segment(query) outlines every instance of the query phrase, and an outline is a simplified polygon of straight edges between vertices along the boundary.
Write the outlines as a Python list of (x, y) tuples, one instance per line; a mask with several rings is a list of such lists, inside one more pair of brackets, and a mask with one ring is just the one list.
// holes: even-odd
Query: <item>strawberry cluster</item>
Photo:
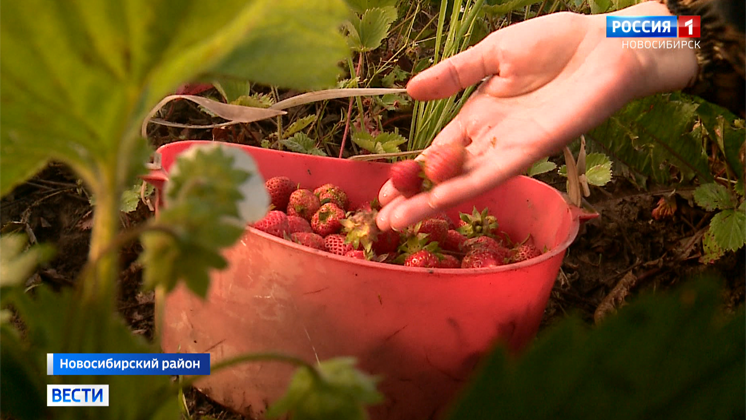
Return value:
[(496, 218), (486, 209), (480, 212), (475, 209), (471, 214), (461, 213), (456, 223), (444, 213), (417, 223), (400, 232), (389, 231), (381, 232), (377, 227), (375, 220), (379, 209), (376, 200), (352, 209), (347, 194), (339, 187), (328, 183), (312, 190), (301, 188), (287, 177), (275, 177), (266, 181), (265, 185), (271, 198), (272, 207), (263, 219), (253, 224), (254, 228), (304, 246), (346, 257), (413, 267), (436, 268), (478, 268), (505, 265), (533, 258), (543, 254), (528, 239), (520, 243), (514, 243), (504, 231), (500, 230)]

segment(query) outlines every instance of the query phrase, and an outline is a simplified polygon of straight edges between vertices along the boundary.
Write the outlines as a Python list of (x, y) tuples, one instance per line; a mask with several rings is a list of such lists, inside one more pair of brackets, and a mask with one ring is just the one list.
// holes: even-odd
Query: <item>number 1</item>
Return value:
[(689, 28), (689, 35), (692, 36), (693, 34), (693, 19), (689, 19), (691, 20), (687, 20), (684, 25)]

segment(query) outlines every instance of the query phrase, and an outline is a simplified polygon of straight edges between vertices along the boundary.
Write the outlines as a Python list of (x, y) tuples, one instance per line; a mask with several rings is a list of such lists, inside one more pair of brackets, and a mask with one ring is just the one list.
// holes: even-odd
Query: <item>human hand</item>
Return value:
[[(522, 173), (534, 162), (557, 151), (571, 140), (598, 125), (631, 100), (658, 92), (682, 89), (697, 73), (696, 59), (692, 51), (664, 50), (649, 51), (623, 48), (621, 39), (605, 38), (605, 15), (590, 16), (568, 13), (556, 13), (514, 25), (493, 33), (474, 47), (427, 70), (412, 79), (407, 86), (408, 93), (415, 99), (426, 100), (445, 98), (488, 77), (472, 95), (455, 119), (434, 139), (433, 143), (461, 142), (467, 146), (468, 155), (464, 174), (436, 186), (430, 191), (405, 199), (387, 182), (378, 194), (383, 207), (376, 222), (382, 230), (393, 228), (398, 230), (449, 207), (477, 196)], [(667, 8), (656, 2), (646, 2), (614, 14), (621, 15), (669, 15)]]

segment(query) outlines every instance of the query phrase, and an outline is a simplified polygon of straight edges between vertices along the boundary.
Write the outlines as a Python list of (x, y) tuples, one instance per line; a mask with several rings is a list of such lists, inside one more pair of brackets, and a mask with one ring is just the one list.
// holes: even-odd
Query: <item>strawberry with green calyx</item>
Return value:
[(325, 250), (331, 253), (342, 256), (353, 250), (352, 244), (347, 243), (344, 236), (339, 234), (330, 234), (324, 238)]
[(462, 252), (462, 248), (464, 243), (467, 239), (465, 235), (462, 234), (456, 230), (451, 229), (447, 231), (446, 237), (441, 246), (443, 250), (447, 251), (456, 252)]
[(440, 263), (440, 259), (433, 252), (423, 249), (412, 254), (406, 257), (403, 265), (411, 267), (428, 268), (438, 268)]
[(296, 190), (296, 186), (288, 177), (280, 176), (278, 177), (272, 177), (265, 182), (265, 187), (270, 197), (272, 208), (278, 210), (286, 210), (290, 196)]
[(389, 176), (393, 185), (404, 197), (409, 198), (423, 191), (423, 181), (424, 175), (421, 164), (414, 160), (404, 160), (395, 163), (391, 166)]
[(324, 238), (317, 234), (310, 232), (296, 232), (291, 234), (290, 235), (290, 240), (304, 246), (324, 251), (326, 250)]
[(328, 203), (321, 206), (317, 212), (313, 216), (311, 222), (312, 231), (324, 237), (339, 232), (342, 226), (340, 221), (345, 217), (344, 211), (334, 204), (332, 203)]
[(267, 213), (265, 217), (253, 224), (254, 228), (275, 236), (282, 238), (287, 234), (289, 229), (287, 216), (284, 212), (277, 210), (273, 210)]
[(428, 150), (424, 158), (424, 162), (423, 169), (426, 176), (432, 183), (437, 185), (462, 174), (464, 164), (466, 160), (467, 152), (462, 142), (450, 142), (449, 143), (432, 145)]
[(446, 240), (448, 229), (448, 222), (440, 218), (430, 218), (421, 221), (410, 228), (410, 234), (427, 234), (429, 241), (436, 242), (441, 244)]
[(347, 218), (341, 221), (342, 227), (341, 233), (346, 235), (347, 242), (351, 243), (355, 249), (364, 249), (367, 253), (384, 254), (395, 252), (400, 244), (400, 234), (390, 230), (382, 233), (378, 228), (376, 222), (377, 210), (359, 210), (353, 213), (348, 213)]
[(299, 232), (314, 232), (311, 228), (310, 223), (305, 218), (298, 216), (294, 216), (290, 215), (292, 216), (288, 216), (288, 234)]
[(371, 252), (373, 243), (378, 239), (380, 232), (377, 226), (376, 221), (377, 211), (373, 210), (359, 210), (357, 211), (348, 213), (346, 218), (340, 221), (342, 227), (341, 232), (346, 238), (347, 242), (352, 244), (355, 249), (363, 248)]
[(291, 194), (287, 208), (287, 214), (290, 216), (299, 216), (310, 221), (313, 216), (319, 209), (321, 205), (317, 196), (311, 191), (307, 189), (298, 189)]
[(427, 234), (421, 233), (407, 236), (405, 241), (400, 244), (398, 251), (399, 255), (393, 260), (394, 263), (403, 265), (408, 257), (420, 251), (425, 250), (433, 254), (439, 261), (442, 256), (440, 248), (437, 242), (431, 242), (429, 239)]
[(443, 258), (439, 261), (438, 268), (461, 268), (461, 261), (453, 255), (447, 254), (443, 254)]
[(486, 208), (480, 212), (474, 207), (471, 215), (464, 213), (460, 213), (460, 219), (457, 230), (469, 238), (471, 238), (484, 235), (492, 237), (496, 237), (499, 233), (498, 228), (499, 227), (496, 217), (489, 214), (489, 209)]
[(348, 198), (346, 193), (339, 187), (330, 183), (327, 183), (315, 189), (313, 192), (318, 198), (322, 206), (323, 205), (329, 203), (333, 203), (342, 210), (346, 210), (348, 206)]

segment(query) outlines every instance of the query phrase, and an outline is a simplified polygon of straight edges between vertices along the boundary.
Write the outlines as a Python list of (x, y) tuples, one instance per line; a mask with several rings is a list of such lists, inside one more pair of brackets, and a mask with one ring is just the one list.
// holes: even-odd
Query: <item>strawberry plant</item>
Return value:
[[(139, 237), (143, 245), (144, 283), (165, 293), (182, 280), (194, 293), (204, 296), (209, 284), (208, 270), (227, 266), (220, 252), (239, 238), (246, 223), (262, 218), (269, 202), (261, 177), (249, 156), (231, 147), (194, 148), (176, 162), (165, 196), (167, 206), (158, 218), (132, 230), (119, 232), (120, 197), (144, 170), (150, 150), (139, 129), (158, 101), (184, 83), (194, 79), (247, 80), (299, 89), (329, 87), (335, 83), (336, 64), (348, 51), (338, 29), (347, 14), (342, 0), (272, 2), (264, 0), (222, 2), (219, 7), (209, 2), (153, 0), (66, 2), (34, 0), (25, 4), (3, 0), (0, 21), (0, 47), (7, 56), (0, 64), (2, 114), (0, 118), (0, 190), (3, 196), (54, 159), (70, 166), (96, 198), (88, 262), (74, 287), (57, 294), (43, 287), (34, 288), (34, 297), (16, 285), (45, 254), (41, 248), (18, 254), (24, 243), (16, 237), (3, 237), (2, 307), (11, 307), (24, 327), (22, 332), (4, 316), (2, 326), (2, 396), (4, 413), (19, 419), (54, 418), (174, 419), (178, 417), (178, 387), (166, 377), (104, 376), (46, 377), (46, 353), (137, 353), (158, 351), (158, 342), (148, 343), (130, 332), (114, 309), (119, 247)], [(294, 411), (300, 419), (309, 411), (363, 418), (361, 405), (378, 399), (371, 377), (355, 372), (351, 360), (330, 361), (317, 366), (278, 355), (257, 355), (245, 359), (280, 359), (299, 365), (305, 387), (287, 395), (295, 403), (277, 407), (274, 412)], [(45, 384), (63, 382), (107, 383), (117, 392), (106, 411), (85, 407), (51, 411), (44, 406)], [(319, 396), (326, 404), (302, 404)]]

